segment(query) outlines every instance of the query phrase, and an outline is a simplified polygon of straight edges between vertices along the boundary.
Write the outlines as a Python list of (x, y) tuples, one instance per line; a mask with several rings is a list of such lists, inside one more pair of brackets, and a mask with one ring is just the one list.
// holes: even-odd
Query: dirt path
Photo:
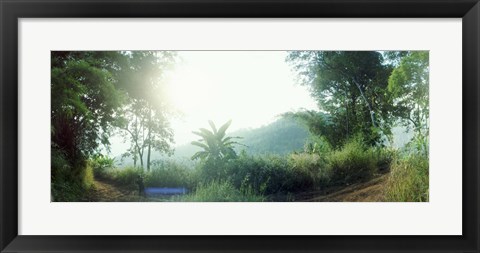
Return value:
[(143, 198), (134, 194), (137, 192), (122, 189), (108, 182), (95, 179), (94, 184), (91, 191), (88, 195), (86, 201), (93, 202), (127, 202), (148, 201)]
[[(379, 202), (384, 200), (383, 191), (385, 183), (388, 177), (388, 174), (384, 174), (367, 182), (355, 184), (345, 187), (337, 189), (330, 189), (330, 193), (325, 194), (325, 192), (308, 192), (295, 196), (296, 201), (309, 202)], [(109, 182), (95, 179), (92, 189), (85, 201), (90, 202), (137, 202), (160, 201), (165, 201), (165, 200), (153, 198), (147, 198), (139, 196), (136, 191), (130, 191), (116, 186)]]
[(367, 182), (355, 184), (351, 185), (339, 190), (329, 194), (321, 196), (317, 196), (307, 200), (307, 201), (320, 202), (379, 202), (384, 200), (384, 195), (383, 193), (384, 185), (388, 177), (388, 173), (371, 180)]

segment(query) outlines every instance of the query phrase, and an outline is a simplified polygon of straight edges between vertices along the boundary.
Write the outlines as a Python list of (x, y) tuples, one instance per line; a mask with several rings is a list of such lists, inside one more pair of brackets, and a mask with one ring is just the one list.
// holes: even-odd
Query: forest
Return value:
[[(293, 74), (298, 85), (306, 89), (316, 108), (288, 110), (276, 115), (274, 120), (258, 127), (232, 130), (239, 122), (238, 115), (226, 113), (230, 120), (215, 122), (209, 118), (202, 119), (205, 125), (188, 130), (195, 136), (186, 144), (176, 146), (175, 139), (180, 135), (172, 123), (182, 116), (182, 111), (175, 107), (169, 94), (167, 83), (174, 70), (183, 60), (179, 51), (51, 51), (51, 201), (56, 202), (262, 202), (316, 202), (429, 202), (429, 51), (286, 51), (282, 64), (287, 64)], [(255, 114), (255, 108), (265, 106), (276, 94), (275, 84), (271, 84), (263, 104), (244, 105), (250, 114)], [(119, 146), (118, 136), (128, 148), (119, 156), (111, 156), (111, 150)], [(197, 94), (192, 94), (200, 82), (191, 84), (193, 89), (185, 91), (185, 101)], [(238, 68), (238, 75), (249, 75)], [(405, 139), (400, 145), (396, 142), (401, 138)]]

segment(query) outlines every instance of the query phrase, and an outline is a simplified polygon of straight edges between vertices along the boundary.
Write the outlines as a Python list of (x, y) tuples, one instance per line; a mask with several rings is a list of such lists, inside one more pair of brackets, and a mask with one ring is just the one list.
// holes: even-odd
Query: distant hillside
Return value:
[[(238, 146), (238, 151), (245, 149), (250, 154), (278, 154), (283, 155), (295, 151), (299, 151), (303, 150), (304, 144), (309, 135), (308, 131), (302, 124), (290, 119), (280, 119), (268, 125), (253, 129), (244, 129), (229, 133), (227, 135), (243, 137), (237, 141), (247, 146)], [(190, 144), (186, 144), (175, 148), (175, 157), (191, 157), (196, 152), (200, 150), (199, 148)]]
[[(247, 146), (238, 146), (237, 151), (245, 150), (249, 154), (276, 154), (281, 155), (290, 153), (294, 151), (302, 151), (305, 143), (310, 135), (306, 127), (293, 119), (287, 119), (281, 118), (270, 124), (254, 129), (244, 129), (228, 133), (229, 136), (238, 136), (243, 138), (237, 141)], [(173, 157), (167, 157), (156, 152), (152, 152), (152, 160), (157, 160), (174, 159), (183, 163), (188, 164), (193, 163), (190, 159), (200, 148), (190, 144), (185, 144), (174, 148), (175, 150)], [(394, 140), (393, 147), (399, 148), (404, 146), (412, 137), (412, 133), (408, 132), (405, 127), (397, 126), (392, 129), (394, 136)], [(129, 158), (125, 158), (121, 164), (122, 166), (132, 165), (133, 161)], [(120, 157), (117, 157), (117, 161), (120, 163)]]
[(298, 122), (292, 119), (280, 119), (270, 124), (256, 129), (250, 129), (237, 131), (231, 134), (233, 136), (239, 136), (243, 138), (239, 141), (248, 147), (239, 148), (242, 149), (246, 149), (247, 152), (251, 154), (287, 154), (296, 151), (302, 151), (305, 143), (309, 135), (308, 129)]

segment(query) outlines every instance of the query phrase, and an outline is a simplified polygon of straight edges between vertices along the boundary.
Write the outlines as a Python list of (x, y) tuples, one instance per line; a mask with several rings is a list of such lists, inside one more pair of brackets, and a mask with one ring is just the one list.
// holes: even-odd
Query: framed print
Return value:
[(348, 252), (371, 251), (410, 252), (419, 251), (478, 252), (479, 227), (478, 218), (478, 166), (479, 4), (477, 0), (459, 1), (269, 1), (243, 2), (233, 1), (36, 1), (2, 1), (1, 78), (1, 209), (0, 252), (107, 251), (246, 251), (256, 252), (279, 251)]

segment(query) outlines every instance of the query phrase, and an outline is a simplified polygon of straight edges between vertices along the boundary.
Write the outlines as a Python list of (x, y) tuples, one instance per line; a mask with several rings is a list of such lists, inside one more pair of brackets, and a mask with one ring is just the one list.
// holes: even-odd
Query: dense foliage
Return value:
[(384, 63), (382, 53), (373, 51), (294, 51), (289, 54), (288, 59), (298, 73), (301, 83), (309, 87), (312, 95), (318, 103), (321, 112), (300, 112), (299, 117), (307, 121), (310, 129), (316, 133), (321, 132), (333, 146), (338, 146), (357, 134), (361, 134), (370, 146), (381, 142), (381, 134), (389, 134), (392, 122), (391, 114), (392, 106), (387, 91), (388, 79), (392, 71), (392, 66)]
[[(53, 201), (89, 201), (97, 180), (111, 184), (134, 197), (125, 200), (145, 201), (303, 201), (308, 199), (308, 194), (323, 194), (368, 182), (381, 177), (387, 178), (382, 188), (382, 201), (429, 201), (429, 56), (428, 52), (324, 51), (291, 51), (286, 60), (292, 65), (301, 83), (309, 88), (310, 94), (317, 102), (318, 110), (305, 110), (284, 112), (277, 121), (261, 128), (228, 132), (232, 119), (219, 127), (207, 120), (209, 127), (191, 131), (200, 139), (192, 140), (190, 147), (196, 148), (188, 164), (166, 157), (172, 154), (174, 132), (169, 123), (175, 112), (165, 96), (164, 76), (177, 60), (174, 52), (135, 51), (115, 52), (57, 52), (51, 54), (51, 172)], [(121, 134), (130, 147), (124, 155), (133, 161), (132, 167), (118, 168), (115, 160), (103, 154), (110, 146), (109, 139), (114, 131)], [(402, 127), (413, 132), (413, 137), (406, 146), (399, 149), (389, 146), (393, 127)], [(144, 189), (165, 189), (184, 189), (184, 195), (147, 196)]]
[[(169, 127), (167, 119), (164, 115), (168, 112), (164, 101), (151, 94), (161, 94), (160, 90), (162, 78), (153, 73), (162, 73), (162, 69), (169, 63), (173, 61), (171, 53), (163, 55), (156, 52), (83, 51), (79, 52), (61, 51), (52, 51), (51, 56), (51, 141), (52, 161), (52, 195), (54, 200), (60, 201), (70, 199), (64, 196), (64, 191), (84, 192), (92, 185), (83, 183), (90, 174), (86, 161), (98, 151), (101, 145), (108, 149), (110, 136), (113, 131), (121, 128), (131, 132), (142, 128), (142, 143), (139, 144), (139, 135), (132, 136), (133, 149), (134, 157), (143, 152), (147, 148), (147, 169), (150, 165), (149, 155), (152, 148), (164, 152), (168, 151), (173, 135)], [(129, 130), (127, 126), (133, 126), (136, 130)], [(72, 193), (71, 195), (78, 197), (82, 194)], [(133, 113), (124, 113), (129, 110)]]
[[(135, 181), (139, 177), (143, 177), (146, 187), (186, 187), (192, 194), (183, 198), (179, 198), (175, 200), (196, 201), (242, 201), (244, 196), (251, 196), (250, 200), (262, 196), (260, 200), (273, 201), (290, 201), (295, 200), (295, 195), (308, 191), (317, 191), (364, 181), (382, 172), (382, 168), (385, 164), (389, 165), (392, 160), (392, 153), (365, 146), (356, 138), (337, 150), (326, 153), (293, 153), (287, 156), (273, 155), (266, 156), (250, 155), (243, 152), (234, 159), (230, 159), (223, 162), (221, 167), (216, 167), (220, 165), (206, 162), (199, 162), (195, 168), (189, 168), (174, 161), (170, 161), (159, 164), (150, 171), (130, 167), (122, 169), (109, 168), (105, 170), (101, 162), (105, 158), (98, 157), (92, 164), (96, 175), (128, 189), (135, 190), (137, 186)], [(233, 192), (237, 194), (238, 199), (232, 196)], [(222, 168), (222, 173), (218, 173), (218, 168)], [(221, 189), (229, 191), (222, 194)]]
[(119, 55), (112, 52), (52, 52), (51, 63), (51, 127), (52, 147), (61, 151), (71, 161), (82, 161), (94, 152), (100, 143), (108, 145), (108, 137), (117, 111), (121, 105), (121, 94), (116, 88), (117, 81), (112, 74), (119, 59)]

